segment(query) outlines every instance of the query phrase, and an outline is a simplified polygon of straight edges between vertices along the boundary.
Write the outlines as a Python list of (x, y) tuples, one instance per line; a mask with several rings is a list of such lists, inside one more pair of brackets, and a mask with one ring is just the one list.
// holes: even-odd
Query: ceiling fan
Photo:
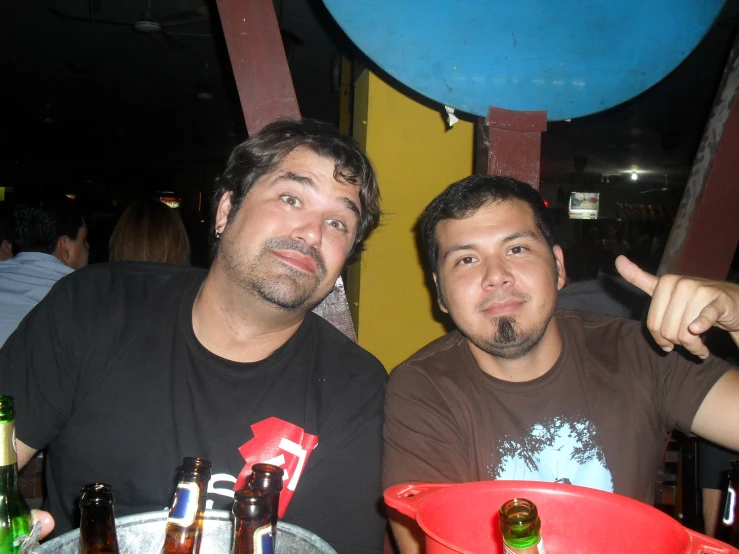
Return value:
[(210, 17), (208, 7), (204, 5), (193, 11), (183, 12), (160, 18), (154, 19), (151, 8), (151, 0), (147, 0), (147, 6), (139, 20), (131, 22), (124, 22), (98, 19), (92, 11), (89, 18), (83, 17), (71, 16), (52, 7), (46, 6), (47, 11), (61, 20), (74, 21), (96, 24), (114, 25), (131, 27), (136, 31), (151, 38), (164, 49), (172, 49), (183, 48), (184, 46), (167, 33), (165, 29), (187, 24), (209, 21)]

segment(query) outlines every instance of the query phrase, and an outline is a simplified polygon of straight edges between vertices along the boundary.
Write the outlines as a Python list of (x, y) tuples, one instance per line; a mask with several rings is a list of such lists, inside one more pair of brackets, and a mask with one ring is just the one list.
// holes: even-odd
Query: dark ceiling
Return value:
[[(146, 0), (27, 0), (0, 3), (0, 94), (5, 108), (0, 115), (0, 184), (20, 186), (27, 180), (65, 181), (71, 193), (79, 181), (104, 183), (161, 178), (168, 181), (167, 173), (221, 166), (232, 146), (245, 137), (244, 124), (214, 2), (207, 0), (150, 0), (152, 18), (164, 23), (189, 12), (210, 13), (210, 20), (167, 27), (167, 44), (174, 40), (182, 47), (168, 48), (133, 28), (147, 6)], [(305, 42), (293, 49), (292, 66), (301, 112), (306, 116), (333, 122), (338, 121), (338, 95), (331, 92), (330, 63), (336, 51), (307, 2), (299, 0), (274, 1), (282, 28)], [(115, 26), (104, 21), (126, 23)]]
[[(159, 188), (173, 188), (183, 173), (197, 173), (199, 181), (210, 181), (232, 146), (246, 135), (214, 2), (210, 0), (150, 0), (152, 17), (165, 23), (180, 14), (209, 9), (210, 20), (167, 27), (168, 35), (183, 47), (167, 49), (132, 27), (147, 7), (146, 0), (22, 0), (0, 2), (0, 97), (4, 108), (0, 114), (0, 186), (22, 186), (28, 182), (54, 181), (69, 189), (155, 182)], [(542, 177), (545, 182), (612, 178), (636, 170), (644, 180), (681, 188), (686, 180), (735, 30), (739, 0), (730, 0), (710, 34), (677, 70), (641, 96), (609, 111), (568, 122), (551, 123), (543, 141)], [(334, 123), (338, 120), (338, 93), (331, 90), (331, 62), (348, 43), (319, 2), (312, 0), (274, 0), (282, 29), (297, 36), (304, 44), (294, 47), (291, 69), (302, 114)], [(211, 93), (212, 99), (199, 99), (198, 93)], [(575, 158), (579, 160), (583, 172), (575, 170)], [(125, 24), (109, 25), (104, 20)]]

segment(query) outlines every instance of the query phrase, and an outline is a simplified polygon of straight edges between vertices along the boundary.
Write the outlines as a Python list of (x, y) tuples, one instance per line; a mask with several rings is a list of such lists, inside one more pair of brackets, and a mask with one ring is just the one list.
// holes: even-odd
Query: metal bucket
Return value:
[[(121, 554), (159, 554), (163, 544), (168, 511), (164, 510), (116, 518), (116, 529)], [(277, 526), (276, 554), (336, 554), (335, 550), (322, 539), (313, 533), (297, 526), (280, 521)], [(200, 550), (200, 554), (229, 554), (231, 550), (233, 524), (231, 512), (223, 510), (206, 510), (203, 529), (203, 537)], [(77, 554), (79, 549), (79, 530), (75, 529), (60, 536), (31, 551), (35, 554)]]

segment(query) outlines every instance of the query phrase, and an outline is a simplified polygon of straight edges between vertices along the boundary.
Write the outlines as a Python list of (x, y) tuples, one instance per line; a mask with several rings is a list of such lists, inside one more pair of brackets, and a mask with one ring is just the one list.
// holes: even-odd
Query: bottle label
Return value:
[(723, 526), (734, 526), (737, 506), (737, 496), (736, 491), (733, 486), (729, 483), (726, 502), (722, 519)]
[(504, 554), (546, 554), (543, 539), (540, 538), (539, 542), (536, 544), (528, 547), (522, 548), (518, 548), (510, 546), (504, 543)]
[(255, 530), (253, 537), (254, 554), (273, 554), (272, 531), (272, 527), (270, 523)]
[(0, 423), (0, 467), (15, 464), (17, 460), (15, 445), (15, 425), (13, 421), (9, 422)]
[(197, 483), (189, 482), (179, 483), (175, 495), (173, 502), (168, 518), (168, 524), (172, 524), (183, 527), (189, 527), (195, 520), (198, 511), (200, 490)]

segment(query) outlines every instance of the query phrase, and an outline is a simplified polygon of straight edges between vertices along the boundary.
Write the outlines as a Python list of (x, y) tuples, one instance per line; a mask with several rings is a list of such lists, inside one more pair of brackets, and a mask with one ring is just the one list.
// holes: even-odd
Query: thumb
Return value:
[(40, 538), (44, 538), (50, 533), (52, 532), (55, 526), (55, 522), (53, 518), (50, 513), (42, 510), (33, 509), (31, 510), (32, 520), (35, 522), (41, 522), (41, 529)]
[(616, 267), (620, 275), (630, 283), (651, 296), (655, 289), (659, 278), (646, 272), (622, 255), (619, 255), (615, 262)]
[(711, 327), (715, 325), (720, 315), (720, 312), (714, 301), (703, 308), (698, 317), (689, 325), (688, 329), (691, 333), (696, 335), (704, 333), (710, 329)]

